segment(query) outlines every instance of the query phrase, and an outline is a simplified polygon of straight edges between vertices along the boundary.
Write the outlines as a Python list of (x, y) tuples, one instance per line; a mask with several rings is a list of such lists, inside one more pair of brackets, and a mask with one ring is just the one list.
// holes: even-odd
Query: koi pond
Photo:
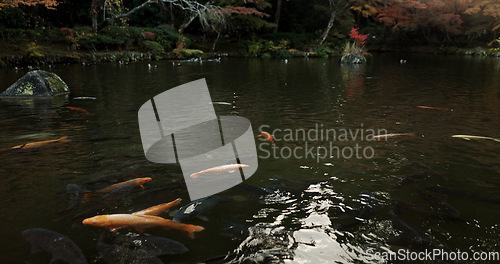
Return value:
[[(365, 65), (340, 65), (339, 58), (274, 60), (258, 59), (222, 59), (218, 61), (169, 61), (122, 64), (58, 65), (41, 69), (57, 73), (68, 85), (72, 93), (50, 99), (0, 99), (0, 225), (2, 230), (0, 263), (49, 263), (53, 257), (60, 263), (379, 263), (404, 261), (455, 263), (466, 258), (469, 263), (498, 263), (500, 247), (500, 58), (411, 54), (374, 54)], [(142, 104), (163, 91), (202, 78), (206, 79), (215, 111), (220, 116), (240, 116), (248, 119), (252, 126), (259, 158), (257, 171), (243, 183), (200, 202), (193, 215), (180, 217), (182, 223), (204, 227), (191, 238), (185, 230), (149, 228), (143, 233), (130, 228), (122, 228), (114, 233), (103, 227), (82, 224), (83, 219), (104, 214), (128, 214), (181, 198), (181, 202), (158, 216), (169, 220), (183, 213), (190, 201), (180, 165), (152, 163), (144, 157), (137, 115)], [(151, 177), (142, 187), (134, 186), (105, 194), (85, 195), (124, 181)], [(5, 89), (29, 70), (1, 69), (0, 74), (0, 91)], [(68, 252), (74, 249), (57, 242), (72, 240), (83, 253)], [(274, 145), (259, 135), (261, 130), (274, 135)], [(30, 253), (31, 245), (43, 245), (40, 253)], [(36, 148), (19, 147), (31, 142), (42, 142)]]

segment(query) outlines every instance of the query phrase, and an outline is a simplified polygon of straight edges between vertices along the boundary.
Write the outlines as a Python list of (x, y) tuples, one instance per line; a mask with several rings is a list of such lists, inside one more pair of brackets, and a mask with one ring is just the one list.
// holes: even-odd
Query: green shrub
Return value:
[(38, 65), (42, 62), (44, 58), (43, 50), (44, 49), (36, 44), (37, 43), (32, 42), (28, 44), (26, 50), (26, 58), (28, 63)]
[(249, 41), (247, 43), (247, 55), (250, 57), (259, 57), (257, 56), (266, 57), (271, 56), (276, 58), (285, 59), (290, 58), (291, 56), (287, 49), (289, 44), (289, 40), (280, 40), (276, 45), (274, 41), (268, 41), (260, 39), (254, 37)]
[(98, 42), (96, 34), (93, 34), (77, 33), (77, 37), (76, 37), (70, 41), (73, 41), (73, 48), (76, 49), (87, 49), (92, 50), (96, 49)]
[(142, 50), (149, 53), (150, 54), (155, 57), (161, 57), (165, 55), (165, 50), (163, 46), (159, 43), (152, 41), (146, 41), (148, 40), (140, 42), (140, 46), (141, 50)]
[(160, 44), (165, 49), (169, 50), (173, 48), (174, 46), (174, 42), (170, 40), (166, 39), (161, 35), (157, 37), (156, 42)]
[(280, 41), (283, 40), (287, 40), (290, 47), (290, 48), (297, 49), (304, 49), (305, 44), (309, 42), (310, 40), (315, 38), (314, 34), (312, 33), (290, 33), (278, 32), (280, 33), (267, 34), (263, 35), (263, 38), (266, 39), (274, 41), (275, 43)]
[(259, 56), (264, 47), (264, 46), (261, 40), (251, 39), (253, 40), (249, 41), (247, 45), (248, 49), (248, 56), (251, 57), (255, 57)]
[(269, 51), (273, 52), (274, 51), (277, 49), (273, 41), (263, 41), (263, 43), (262, 52), (266, 52)]
[(267, 53), (262, 53), (261, 58), (271, 58), (271, 54), (266, 52)]
[(321, 57), (328, 58), (329, 54), (330, 52), (331, 54), (331, 49), (329, 48), (327, 44), (323, 44), (317, 47), (317, 54)]
[[(161, 25), (152, 29), (148, 29), (148, 30), (156, 35), (156, 42), (160, 43), (165, 49), (169, 50), (175, 47), (175, 43), (176, 43), (179, 37), (178, 33), (169, 25)], [(187, 45), (188, 47), (191, 41), (189, 40), (185, 40)]]
[(243, 57), (247, 57), (249, 56), (248, 51), (248, 47), (246, 41), (241, 41), (241, 40), (237, 42), (237, 44), (238, 54)]
[(106, 48), (114, 48), (118, 47), (127, 43), (131, 40), (137, 39), (142, 34), (142, 30), (137, 30), (138, 32), (132, 30), (133, 28), (124, 27), (118, 26), (109, 26), (98, 32), (98, 46)]
[(123, 37), (119, 38), (111, 37), (113, 36), (103, 35), (99, 34), (98, 36), (97, 34), (97, 48), (104, 48), (109, 49), (118, 48), (127, 43), (128, 43), (128, 39)]
[(43, 30), (43, 32), (41, 35), (41, 41), (48, 42), (61, 41), (63, 38), (63, 36), (61, 36), (59, 30), (54, 28), (55, 29), (46, 28), (48, 29)]
[(273, 52), (273, 57), (281, 59), (287, 59), (291, 57), (290, 52), (289, 54), (288, 50), (282, 49), (280, 49)]

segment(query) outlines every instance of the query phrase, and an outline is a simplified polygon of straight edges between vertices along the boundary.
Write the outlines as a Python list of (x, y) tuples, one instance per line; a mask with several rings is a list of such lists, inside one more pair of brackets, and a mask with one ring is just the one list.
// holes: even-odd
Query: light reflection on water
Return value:
[[(180, 187), (166, 189), (181, 175), (179, 166), (152, 164), (143, 158), (137, 123), (137, 110), (145, 101), (169, 88), (201, 78), (206, 78), (214, 102), (228, 102), (214, 106), (218, 115), (240, 115), (251, 120), (255, 133), (262, 124), (268, 129), (314, 129), (318, 124), (335, 129), (383, 128), (390, 133), (413, 132), (415, 136), (385, 142), (335, 141), (335, 146), (352, 147), (355, 143), (375, 148), (376, 156), (371, 159), (314, 158), (294, 159), (276, 158), (260, 159), (258, 171), (247, 183), (268, 188), (272, 193), (257, 195), (233, 189), (221, 194), (234, 198), (233, 202), (220, 204), (208, 213), (209, 222), (195, 219), (189, 223), (205, 226), (205, 230), (191, 240), (181, 233), (152, 230), (152, 234), (173, 238), (185, 244), (190, 250), (188, 254), (162, 257), (163, 262), (195, 262), (212, 258), (214, 264), (227, 254), (226, 261), (309, 263), (370, 263), (369, 248), (378, 253), (401, 248), (415, 251), (436, 247), (451, 251), (498, 251), (498, 204), (466, 196), (439, 194), (426, 191), (428, 186), (443, 185), (492, 198), (499, 198), (500, 170), (498, 143), (491, 141), (468, 141), (452, 138), (453, 133), (499, 137), (500, 112), (500, 61), (488, 58), (441, 56), (409, 56), (405, 65), (399, 65), (399, 55), (376, 55), (366, 65), (341, 66), (336, 59), (292, 59), (286, 64), (278, 60), (224, 60), (220, 63), (186, 63), (175, 67), (169, 62), (159, 62), (156, 70), (142, 63), (120, 66), (116, 64), (56, 66), (55, 71), (70, 85), (70, 96), (50, 101), (0, 101), (0, 150), (24, 143), (68, 136), (70, 143), (30, 152), (2, 152), (0, 172), (0, 226), (5, 230), (0, 245), (4, 252), (0, 260), (22, 264), (27, 258), (28, 246), (19, 233), (26, 228), (43, 227), (68, 235), (82, 248), (89, 261), (101, 262), (94, 247), (103, 230), (80, 226), (72, 228), (72, 215), (55, 223), (54, 214), (68, 206), (63, 194), (66, 184), (75, 183), (94, 190), (111, 182), (88, 183), (104, 175), (124, 175), (128, 178), (152, 176), (145, 190), (134, 193), (132, 201), (111, 208), (108, 212), (131, 212), (180, 197), (188, 201), (187, 193)], [(467, 223), (415, 214), (410, 211), (396, 212), (397, 219), (390, 217), (395, 210), (393, 199), (410, 202), (420, 210), (431, 211), (436, 207), (422, 199), (422, 192), (431, 194), (456, 208)], [(430, 176), (403, 184), (404, 176), (422, 170), (411, 165), (413, 161), (425, 164), (449, 180)], [(24, 73), (5, 70), (0, 73), (1, 87), (7, 87)], [(374, 201), (366, 215), (362, 214), (363, 204), (359, 194), (369, 190)], [(428, 243), (416, 243), (411, 237), (411, 231), (396, 228), (402, 220)], [(306, 141), (277, 141), (278, 147), (303, 147)], [(33, 263), (43, 263), (47, 256), (35, 255), (28, 258)], [(441, 107), (446, 111), (418, 109), (417, 105)], [(90, 115), (70, 110), (64, 106), (83, 107)], [(96, 96), (97, 100), (72, 100), (77, 96)], [(328, 142), (308, 142), (315, 146), (322, 146)]]

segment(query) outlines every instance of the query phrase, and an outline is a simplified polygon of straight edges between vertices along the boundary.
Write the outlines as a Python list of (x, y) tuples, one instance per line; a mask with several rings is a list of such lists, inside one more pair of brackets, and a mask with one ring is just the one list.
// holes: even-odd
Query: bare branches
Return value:
[(161, 1), (160, 5), (164, 6), (168, 4), (172, 7), (180, 10), (186, 14), (186, 19), (179, 28), (178, 32), (182, 34), (185, 28), (187, 28), (197, 17), (204, 28), (214, 28), (214, 24), (224, 24), (226, 21), (226, 17), (229, 13), (224, 9), (210, 3), (202, 4), (194, 0), (148, 0), (135, 7), (128, 12), (119, 14), (110, 14), (110, 17), (104, 19), (104, 20), (98, 27), (99, 30), (113, 23), (115, 20), (128, 17), (147, 6), (152, 4), (156, 4)]
[(103, 22), (97, 27), (97, 31), (101, 30), (107, 26), (113, 24), (114, 20), (124, 18), (129, 16), (135, 13), (141, 9), (149, 5), (150, 4), (157, 3), (157, 0), (149, 0), (145, 2), (129, 11), (129, 12), (121, 14), (111, 14), (113, 15), (109, 18), (105, 18)]
[(228, 12), (224, 9), (218, 6), (214, 5), (210, 3), (202, 4), (196, 1), (190, 0), (162, 0), (163, 2), (168, 3), (177, 8), (188, 14), (188, 18), (186, 20), (179, 29), (179, 33), (182, 33), (185, 28), (196, 18), (198, 18), (203, 28), (213, 28), (213, 24), (221, 24), (225, 23)]
[(122, 18), (127, 17), (135, 13), (141, 9), (149, 5), (150, 4), (157, 3), (157, 0), (149, 0), (134, 8), (128, 12), (123, 14), (113, 15), (113, 19), (118, 19)]

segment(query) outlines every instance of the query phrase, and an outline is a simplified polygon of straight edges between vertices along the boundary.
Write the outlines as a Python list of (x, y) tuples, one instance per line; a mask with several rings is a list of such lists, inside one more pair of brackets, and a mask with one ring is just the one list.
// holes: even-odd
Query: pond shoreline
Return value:
[[(74, 52), (63, 52), (59, 51), (24, 55), (23, 54), (5, 55), (0, 55), (0, 68), (9, 67), (35, 67), (44, 65), (67, 64), (72, 64), (76, 63), (89, 64), (112, 62), (117, 62), (126, 64), (134, 62), (149, 61), (174, 61), (196, 59), (207, 60), (218, 59), (222, 57), (231, 58), (251, 58), (247, 56), (243, 56), (230, 48), (228, 49), (223, 49), (219, 52), (204, 52), (200, 50), (192, 49), (187, 49), (183, 50), (180, 56), (174, 52), (169, 52), (162, 56), (154, 56), (146, 52), (134, 51), (118, 51)], [(445, 47), (423, 46), (412, 46), (396, 48), (388, 45), (381, 45), (368, 48), (369, 52), (376, 53), (406, 53), (410, 54), (414, 53), (431, 54), (440, 54), (494, 57), (500, 58), (500, 51), (480, 47), (470, 48)], [(291, 49), (287, 50), (292, 58), (303, 58), (308, 57), (315, 58), (326, 57), (312, 51), (302, 51)], [(341, 57), (341, 53), (338, 51), (329, 52), (327, 57)], [(44, 47), (44, 50), (51, 50), (50, 47)], [(265, 58), (263, 55), (254, 58)]]

